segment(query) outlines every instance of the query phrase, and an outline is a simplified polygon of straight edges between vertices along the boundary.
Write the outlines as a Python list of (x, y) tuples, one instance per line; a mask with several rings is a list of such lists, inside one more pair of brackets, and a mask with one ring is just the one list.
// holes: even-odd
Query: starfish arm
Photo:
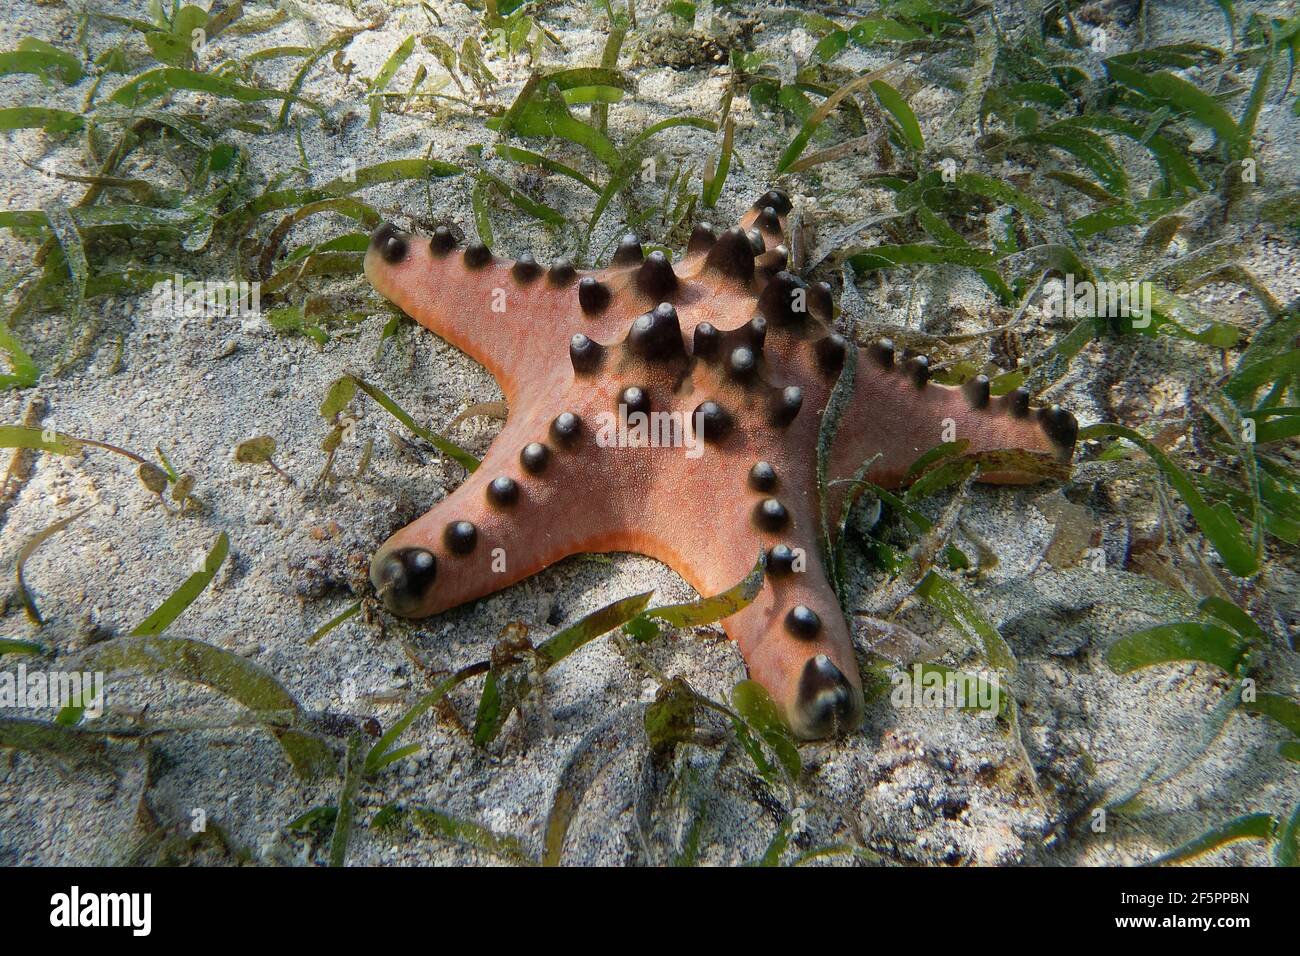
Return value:
[(571, 443), (559, 440), (555, 420), (564, 413), (563, 406), (512, 415), (477, 469), (466, 481), (422, 516), (393, 534), (380, 548), (371, 561), (371, 581), (389, 609), (406, 617), (423, 617), (483, 597), (529, 577), (570, 554), (630, 549), (618, 530), (627, 527), (626, 500), (607, 494), (591, 459), (595, 450), (590, 433)]
[[(719, 593), (743, 578), (761, 555), (765, 555), (767, 571), (762, 588), (750, 604), (721, 622), (727, 634), (739, 647), (750, 676), (766, 688), (796, 734), (809, 740), (848, 730), (860, 721), (863, 702), (859, 672), (848, 627), (818, 551), (814, 500), (793, 495), (780, 499), (787, 508), (786, 523), (782, 529), (767, 531), (755, 526), (754, 511), (762, 497), (745, 485), (743, 468), (738, 480), (710, 495), (678, 501), (669, 521), (647, 513), (637, 550), (665, 562), (704, 596)], [(647, 500), (647, 512), (656, 507), (653, 499)]]
[(557, 376), (567, 371), (564, 349), (570, 336), (579, 329), (578, 273), (562, 261), (546, 271), (528, 256), (515, 261), (496, 258), (483, 245), (459, 246), (445, 226), (430, 237), (403, 233), (388, 223), (376, 229), (365, 257), (365, 274), (375, 288), (415, 320), (483, 365), (496, 379), (512, 407), (521, 398), (553, 389)]
[[(1072, 415), (1056, 407), (1030, 408), (1028, 394), (1020, 389), (991, 398), (987, 378), (979, 376), (959, 388), (929, 383), (927, 363), (922, 358), (896, 364), (890, 344), (879, 343), (860, 350), (852, 399), (841, 420), (829, 469), (832, 479), (850, 478), (864, 462), (878, 455), (866, 474), (869, 481), (891, 489), (903, 483), (908, 469), (923, 453), (946, 441), (968, 441), (967, 454), (1014, 450), (1050, 456), (1067, 463), (1071, 458), (1078, 427)], [(1042, 475), (1016, 471), (980, 473), (980, 481), (1011, 484), (1038, 482)]]
[(814, 459), (803, 453), (817, 433), (818, 418), (808, 409), (778, 428), (762, 428), (774, 390), (751, 383), (744, 385), (718, 378), (714, 370), (699, 370), (686, 409), (701, 400), (717, 402), (732, 420), (727, 430), (686, 455), (679, 449), (644, 450), (639, 472), (651, 476), (634, 515), (640, 538), (634, 549), (665, 562), (702, 595), (718, 594), (743, 578), (763, 554), (767, 571), (762, 589), (748, 606), (723, 620), (723, 627), (739, 647), (751, 676), (766, 688), (798, 737), (819, 738), (857, 726), (863, 710), (861, 683), (849, 629), (822, 560)]
[(810, 508), (790, 500), (791, 522), (782, 532), (769, 534), (752, 528), (752, 491), (738, 489), (734, 508), (715, 498), (696, 498), (696, 505), (678, 513), (671, 530), (649, 530), (638, 550), (670, 565), (704, 596), (719, 593), (743, 578), (760, 554), (765, 554), (767, 574), (759, 592), (748, 606), (721, 621), (724, 629), (740, 650), (750, 676), (765, 687), (797, 736), (807, 739), (826, 737), (857, 726), (863, 710), (861, 683), (849, 628), (823, 564), (813, 530), (816, 518)]

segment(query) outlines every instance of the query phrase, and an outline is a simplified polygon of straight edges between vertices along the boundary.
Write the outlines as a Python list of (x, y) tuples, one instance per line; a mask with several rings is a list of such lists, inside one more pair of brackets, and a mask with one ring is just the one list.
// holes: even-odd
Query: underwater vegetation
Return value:
[[(968, 0), (883, 0), (862, 17), (729, 2), (515, 2), (308, 4), (151, 2), (135, 17), (69, 2), (75, 36), (59, 44), (24, 36), (0, 53), (0, 137), (33, 177), (54, 179), (80, 198), (0, 212), (22, 265), (1, 275), (0, 383), (26, 411), (0, 427), (0, 446), (13, 451), (0, 496), (15, 572), (0, 648), (0, 750), (119, 785), (123, 753), (142, 757), (135, 833), (116, 863), (243, 862), (259, 858), (213, 819), (197, 832), (155, 793), (163, 740), (270, 734), (302, 813), (279, 827), (313, 861), (344, 865), (362, 829), (392, 842), (465, 847), (471, 858), (550, 866), (565, 861), (571, 828), (613, 754), (640, 747), (632, 817), (644, 839), (634, 861), (694, 865), (729, 837), (708, 809), (723, 764), (738, 766), (768, 825), (755, 865), (911, 860), (849, 820), (825, 843), (809, 838), (806, 816), (852, 817), (819, 791), (809, 766), (823, 755), (798, 741), (769, 693), (750, 679), (719, 696), (696, 688), (657, 655), (679, 637), (707, 636), (756, 598), (766, 574), (762, 559), (729, 587), (691, 602), (662, 603), (647, 589), (536, 633), (519, 621), (476, 639), (477, 654), (454, 662), (379, 603), (364, 574), (307, 603), (319, 627), (280, 637), (315, 649), (345, 632), (399, 641), (419, 682), (382, 721), (374, 701), (314, 710), (292, 693), (293, 679), (186, 625), (240, 551), (204, 462), (180, 460), (180, 435), (143, 449), (84, 420), (66, 430), (48, 427), (46, 391), (110, 356), (108, 375), (133, 359), (106, 303), (135, 300), (179, 317), (250, 314), (326, 372), (328, 383), (310, 402), (318, 460), (309, 473), (288, 463), (289, 428), (212, 451), (226, 473), (281, 484), (328, 515), (376, 481), (375, 458), (401, 452), (465, 477), (481, 463), (463, 423), (505, 418), (504, 402), (476, 402), (442, 425), (405, 400), (412, 321), (369, 288), (361, 271), (373, 229), (398, 217), (426, 234), (463, 217), (462, 240), (520, 256), (533, 236), (581, 270), (603, 267), (630, 230), (647, 253), (678, 254), (702, 220), (724, 221), (770, 185), (797, 197), (785, 230), (789, 270), (842, 288), (834, 327), (864, 349), (885, 334), (909, 354), (928, 353), (930, 380), (956, 386), (984, 375), (994, 400), (1023, 389), (1038, 407), (1061, 403), (1081, 420), (1072, 473), (1047, 475), (1055, 527), (1045, 564), (1125, 577), (1110, 599), (1117, 608), (1139, 591), (1163, 610), (1157, 623), (1127, 630), (1096, 650), (1117, 682), (1192, 663), (1212, 690), (1195, 738), (1111, 788), (1047, 777), (1026, 724), (1026, 651), (979, 589), (999, 560), (964, 520), (980, 476), (1008, 466), (948, 439), (919, 456), (896, 489), (853, 476), (849, 504), (822, 542), (843, 614), (880, 630), (854, 643), (868, 712), (890, 709), (892, 673), (995, 696), (991, 724), (1020, 762), (1004, 785), (1038, 808), (1058, 846), (1151, 831), (1169, 864), (1252, 840), (1278, 865), (1295, 865), (1300, 847), (1300, 803), (1225, 814), (1206, 796), (1210, 826), (1189, 829), (1149, 811), (1152, 793), (1197, 765), (1240, 721), (1268, 721), (1286, 778), (1300, 761), (1295, 575), (1300, 569), (1300, 299), (1278, 300), (1248, 241), (1262, 232), (1300, 239), (1297, 165), (1268, 162), (1260, 117), (1300, 124), (1300, 17), (1278, 18), (1226, 0), (1218, 4), (1230, 44), (1149, 41), (1149, 6), (1042, 0), (1011, 12)], [(47, 460), (119, 462), (179, 528), (201, 528), (205, 546), (192, 567), (157, 565), (153, 609), (128, 630), (74, 646), (45, 637), (59, 598), (33, 585), (28, 566), (77, 532), (84, 510), (51, 506), (41, 526), (14, 528), (8, 512)], [(563, 759), (537, 834), (402, 799), (401, 768), (423, 752), (435, 721), (490, 758), (546, 708), (546, 675), (598, 640), (610, 643), (654, 698), (613, 700)], [(170, 706), (128, 715), (76, 698), (47, 720), (18, 712), (4, 696), (18, 670), (106, 674), (204, 687), (236, 706), (215, 719)], [(965, 281), (990, 305), (978, 331), (882, 322), (866, 302), (894, 302), (910, 316), (945, 306)], [(721, 80), (716, 104), (655, 118), (650, 71)], [(400, 121), (420, 125), (392, 158), (364, 163), (308, 148), (317, 141), (376, 141)], [(954, 642), (925, 655), (898, 618), (915, 608)], [(1121, 544), (1100, 532), (1088, 509), (1137, 510)], [(360, 336), (373, 342), (374, 372), (340, 362), (336, 347)], [(355, 436), (369, 413), (392, 425), (389, 446)], [(1133, 397), (1172, 379), (1181, 382), (1178, 402)], [(1208, 290), (1232, 290), (1234, 311), (1206, 308)], [(372, 71), (356, 66), (373, 37), (386, 44)], [(572, 51), (574, 31), (601, 38), (595, 54)], [(454, 183), (460, 209), (433, 200), (440, 183)], [(820, 448), (839, 423), (827, 412)]]

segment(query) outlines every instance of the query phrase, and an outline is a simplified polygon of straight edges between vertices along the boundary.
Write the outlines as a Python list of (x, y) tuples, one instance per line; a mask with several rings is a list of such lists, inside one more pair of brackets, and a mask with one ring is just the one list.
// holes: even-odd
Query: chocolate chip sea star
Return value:
[[(855, 728), (863, 715), (863, 694), (848, 626), (822, 559), (816, 448), (824, 411), (847, 358), (856, 362), (854, 388), (829, 453), (828, 480), (848, 479), (873, 455), (867, 479), (894, 488), (921, 454), (942, 442), (945, 419), (973, 453), (1012, 449), (1070, 459), (1077, 431), (1073, 416), (1057, 407), (1032, 409), (1023, 390), (992, 398), (984, 375), (956, 388), (930, 383), (926, 357), (898, 358), (888, 340), (857, 350), (835, 328), (831, 287), (807, 283), (787, 271), (786, 222), (792, 203), (776, 190), (764, 194), (736, 227), (717, 235), (706, 225), (697, 226), (679, 263), (626, 236), (606, 269), (584, 274), (562, 259), (545, 269), (530, 255), (503, 261), (479, 243), (463, 248), (445, 226), (422, 238), (385, 223), (373, 235), (364, 268), (373, 287), (421, 324), (484, 365), (498, 380), (509, 406), (509, 418), (478, 468), (455, 491), (383, 544), (371, 562), (371, 580), (389, 610), (410, 618), (430, 615), (502, 589), (567, 556), (585, 552), (635, 551), (666, 563), (703, 595), (719, 593), (746, 577), (761, 553), (767, 557), (764, 585), (752, 603), (723, 621), (754, 679), (766, 687), (797, 735), (812, 739)], [(1022, 482), (1034, 477), (1011, 471), (981, 476), (985, 481)], [(833, 519), (845, 496), (835, 489), (829, 510)]]

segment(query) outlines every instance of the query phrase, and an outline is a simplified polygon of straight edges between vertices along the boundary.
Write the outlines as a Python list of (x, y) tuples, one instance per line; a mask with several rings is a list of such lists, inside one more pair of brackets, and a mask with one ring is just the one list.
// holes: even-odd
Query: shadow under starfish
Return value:
[[(832, 288), (788, 273), (784, 238), (790, 199), (775, 189), (763, 195), (737, 226), (717, 236), (707, 224), (695, 227), (685, 257), (674, 265), (659, 251), (645, 256), (635, 236), (625, 236), (608, 268), (584, 274), (562, 259), (545, 270), (528, 254), (513, 262), (497, 258), (481, 243), (462, 248), (445, 226), (426, 238), (403, 233), (388, 223), (375, 230), (364, 267), (373, 287), (420, 323), (483, 364), (498, 379), (510, 408), (508, 420), (478, 468), (458, 489), (384, 543), (371, 562), (371, 579), (389, 610), (407, 617), (427, 616), (500, 590), (573, 553), (632, 551), (663, 561), (705, 596), (731, 587), (766, 554), (766, 580), (752, 603), (723, 622), (755, 679), (765, 686), (798, 736), (813, 739), (856, 728), (862, 718), (863, 696), (849, 629), (820, 554), (821, 507), (817, 477), (817, 443), (823, 415), (847, 357), (856, 363), (854, 389), (830, 450), (827, 478), (833, 519), (860, 464), (875, 456), (866, 478), (896, 488), (919, 455), (942, 442), (946, 423), (976, 453), (1015, 449), (1070, 461), (1078, 428), (1073, 416), (1057, 407), (1032, 409), (1025, 391), (992, 398), (983, 375), (958, 388), (931, 384), (925, 356), (898, 362), (888, 340), (857, 351), (835, 330)], [(980, 480), (1016, 484), (1036, 480), (1034, 475), (1009, 471), (982, 475)]]

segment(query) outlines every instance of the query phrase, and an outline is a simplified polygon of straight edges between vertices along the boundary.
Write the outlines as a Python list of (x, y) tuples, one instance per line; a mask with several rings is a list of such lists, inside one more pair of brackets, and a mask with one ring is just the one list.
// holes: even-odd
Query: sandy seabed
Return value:
[[(1000, 628), (1018, 657), (1019, 736), (969, 713), (872, 705), (859, 733), (802, 747), (806, 778), (794, 792), (763, 782), (737, 747), (691, 748), (678, 755), (677, 780), (645, 824), (647, 750), (640, 717), (658, 688), (609, 638), (593, 642), (548, 672), (529, 706), (484, 750), (447, 714), (426, 715), (402, 738), (423, 748), (359, 787), (351, 864), (492, 863), (499, 857), (439, 837), (390, 835), (369, 825), (382, 806), (430, 807), (510, 835), (539, 857), (547, 814), (575, 748), (595, 744), (605, 753), (569, 830), (565, 863), (663, 863), (679, 852), (698, 813), (701, 862), (726, 865), (760, 858), (786, 815), (795, 810), (797, 848), (860, 842), (890, 861), (933, 864), (1137, 864), (1238, 813), (1292, 811), (1300, 770), (1276, 754), (1284, 732), (1262, 719), (1236, 716), (1206, 754), (1173, 779), (1144, 793), (1142, 819), (1085, 837), (1069, 829), (1072, 815), (1192, 745), (1226, 685), (1215, 669), (1186, 663), (1116, 676), (1101, 657), (1111, 639), (1195, 610), (1150, 579), (1122, 569), (1128, 540), (1158, 513), (1151, 482), (1133, 480), (1087, 499), (1085, 518), (1108, 557), (1107, 568), (1044, 559), (1064, 514), (1059, 489), (974, 488), (955, 543), (998, 560), (963, 586)], [(426, 447), (389, 438), (395, 422), (364, 400), (333, 468), (340, 480), (305, 495), (323, 465), (321, 399), (345, 370), (360, 373), (436, 429), (501, 393), (480, 366), (434, 336), (410, 325), (380, 348), (387, 311), (358, 276), (313, 285), (369, 317), (317, 343), (276, 333), (262, 321), (182, 316), (146, 295), (101, 297), (87, 304), (98, 330), (84, 357), (52, 375), (68, 339), (66, 311), (28, 316), (19, 333), (45, 374), (35, 387), (0, 394), (4, 422), (39, 424), (151, 455), (157, 446), (194, 481), (202, 512), (181, 517), (140, 486), (132, 467), (115, 454), (42, 455), (0, 506), (0, 557), (9, 581), (22, 544), (54, 521), (89, 510), (26, 561), (25, 579), (46, 620), (38, 630), (11, 594), (0, 636), (38, 641), (61, 656), (127, 633), (181, 583), (224, 530), (231, 552), (212, 583), (168, 632), (238, 652), (275, 675), (306, 709), (373, 716), (388, 727), (434, 682), (431, 675), (485, 659), (506, 625), (521, 621), (537, 640), (613, 600), (653, 588), (656, 604), (691, 600), (695, 594), (667, 568), (637, 555), (569, 559), (500, 594), (402, 629), (359, 614), (311, 646), (307, 637), (357, 599), (350, 589), (377, 544), (455, 488), (464, 470)], [(338, 797), (338, 780), (301, 784), (269, 733), (239, 728), (194, 731), (111, 745), (110, 769), (77, 767), (27, 752), (0, 756), (0, 864), (119, 863), (141, 839), (141, 790), (165, 832), (182, 834), (198, 810), (258, 864), (321, 862), (322, 842), (286, 831), (291, 820)], [(479, 12), (437, 1), (438, 25), (415, 4), (298, 4), (280, 26), (252, 36), (222, 35), (201, 54), (206, 65), (276, 46), (317, 46), (341, 30), (381, 20), (346, 47), (349, 76), (321, 62), (303, 87), (330, 119), (299, 109), (296, 133), (228, 135), (249, 150), (255, 183), (309, 161), (294, 183), (324, 183), (346, 170), (400, 157), (465, 161), (469, 146), (494, 142), (481, 113), (453, 106), (385, 112), (377, 129), (367, 126), (366, 85), (406, 36), (432, 32), (456, 48), (482, 30)], [(1223, 354), (1166, 339), (1089, 345), (1051, 396), (1088, 424), (1136, 409), (1130, 425), (1179, 415), (1191, 390), (1222, 371)], [(975, 332), (1010, 318), (970, 272), (930, 268), (914, 288), (906, 269), (852, 283), (841, 302), (867, 332), (918, 336)], [(667, 116), (715, 116), (730, 72), (697, 43), (694, 63), (665, 65), (672, 17), (648, 6), (620, 64), (636, 82), (635, 93), (609, 111), (615, 143)], [(4, 209), (25, 210), (78, 202), (86, 187), (49, 174), (90, 172), (83, 139), (23, 130), (5, 133), (0, 165)], [(875, 160), (862, 155), (788, 183), (803, 217), (820, 238), (893, 206), (890, 192), (863, 183)], [(737, 159), (710, 220), (733, 223), (772, 182), (777, 156), (796, 131), (735, 97)], [(153, 677), (114, 675), (106, 692), (109, 717), (228, 724), (239, 708), (206, 687)], [(745, 673), (739, 653), (713, 628), (656, 641), (645, 650), (655, 667), (720, 700)], [(474, 226), (466, 180), (376, 185), (364, 197), (388, 217)], [(1300, 295), (1295, 232), (1265, 225), (1238, 228), (1242, 262), (1283, 303)], [(723, 37), (741, 34), (778, 64), (807, 58), (816, 39), (773, 4), (719, 15)], [(605, 23), (586, 3), (545, 3), (541, 20), (565, 47), (544, 55), (546, 67), (599, 63)], [(0, 50), (33, 36), (75, 50), (79, 22), (73, 5), (20, 1), (0, 11)], [(1222, 16), (1212, 4), (1150, 3), (1151, 42), (1229, 43)], [(574, 252), (574, 238), (501, 205), (492, 209), (500, 254), (534, 253), (541, 262)], [(1260, 168), (1295, 187), (1298, 121), (1271, 96), (1257, 127)], [(93, 78), (67, 88), (18, 74), (2, 78), (3, 102), (81, 109)], [(899, 617), (953, 666), (975, 666), (971, 648), (936, 615), (917, 604)], [(1252, 331), (1261, 320), (1257, 306), (1237, 288), (1213, 284), (1188, 296), (1205, 313)], [(1295, 628), (1298, 610), (1294, 559), (1271, 566), (1257, 586), (1271, 591), (1269, 630)], [(226, 282), (236, 267), (221, 235), (201, 256), (153, 257), (148, 267)], [(706, 132), (677, 127), (654, 140), (665, 165), (695, 164), (717, 147)], [(958, 97), (922, 78), (910, 101), (927, 136), (941, 127)], [(153, 150), (137, 150), (119, 174), (180, 189), (182, 172)], [(269, 468), (235, 463), (232, 449), (259, 435), (271, 435), (290, 485)], [(584, 223), (594, 199), (573, 182), (547, 182), (546, 202)], [(530, 75), (526, 57), (488, 57), (506, 105)], [(6, 278), (28, 272), (36, 244), (5, 229), (0, 244)], [(471, 417), (449, 434), (481, 456), (500, 423)], [(593, 258), (606, 258), (627, 213), (616, 200), (592, 237)], [(204, 114), (273, 118), (274, 106), (230, 107), (204, 94), (183, 94)], [(1266, 864), (1267, 848), (1245, 841), (1215, 852), (1207, 863)], [(127, 28), (95, 19), (85, 37), (92, 57), (127, 38)], [(1024, 339), (1038, 347), (1063, 328), (1035, 306), (1024, 316)], [(405, 91), (419, 68), (446, 73), (420, 44), (389, 87)], [(340, 221), (318, 215), (294, 230), (294, 246), (335, 235)], [(259, 61), (264, 86), (286, 89), (299, 59)], [(471, 682), (449, 698), (459, 719), (471, 723), (480, 685)], [(866, 71), (888, 56), (851, 48), (838, 63)], [(854, 583), (867, 594), (880, 583), (855, 554)], [(1121, 250), (1110, 233), (1088, 243), (1100, 261)], [(1115, 50), (1134, 34), (1099, 12)], [(1294, 654), (1276, 672), (1283, 690), (1297, 688)], [(1001, 176), (1036, 173), (1008, 160), (981, 171)], [(105, 3), (98, 10), (141, 17), (134, 4)], [(375, 443), (365, 475), (352, 481), (368, 439)], [(1238, 11), (1282, 12), (1283, 4), (1239, 4)], [(513, 179), (518, 170), (494, 159), (491, 169)], [(974, 152), (971, 129), (953, 147)], [(1132, 178), (1151, 174), (1135, 154)]]

